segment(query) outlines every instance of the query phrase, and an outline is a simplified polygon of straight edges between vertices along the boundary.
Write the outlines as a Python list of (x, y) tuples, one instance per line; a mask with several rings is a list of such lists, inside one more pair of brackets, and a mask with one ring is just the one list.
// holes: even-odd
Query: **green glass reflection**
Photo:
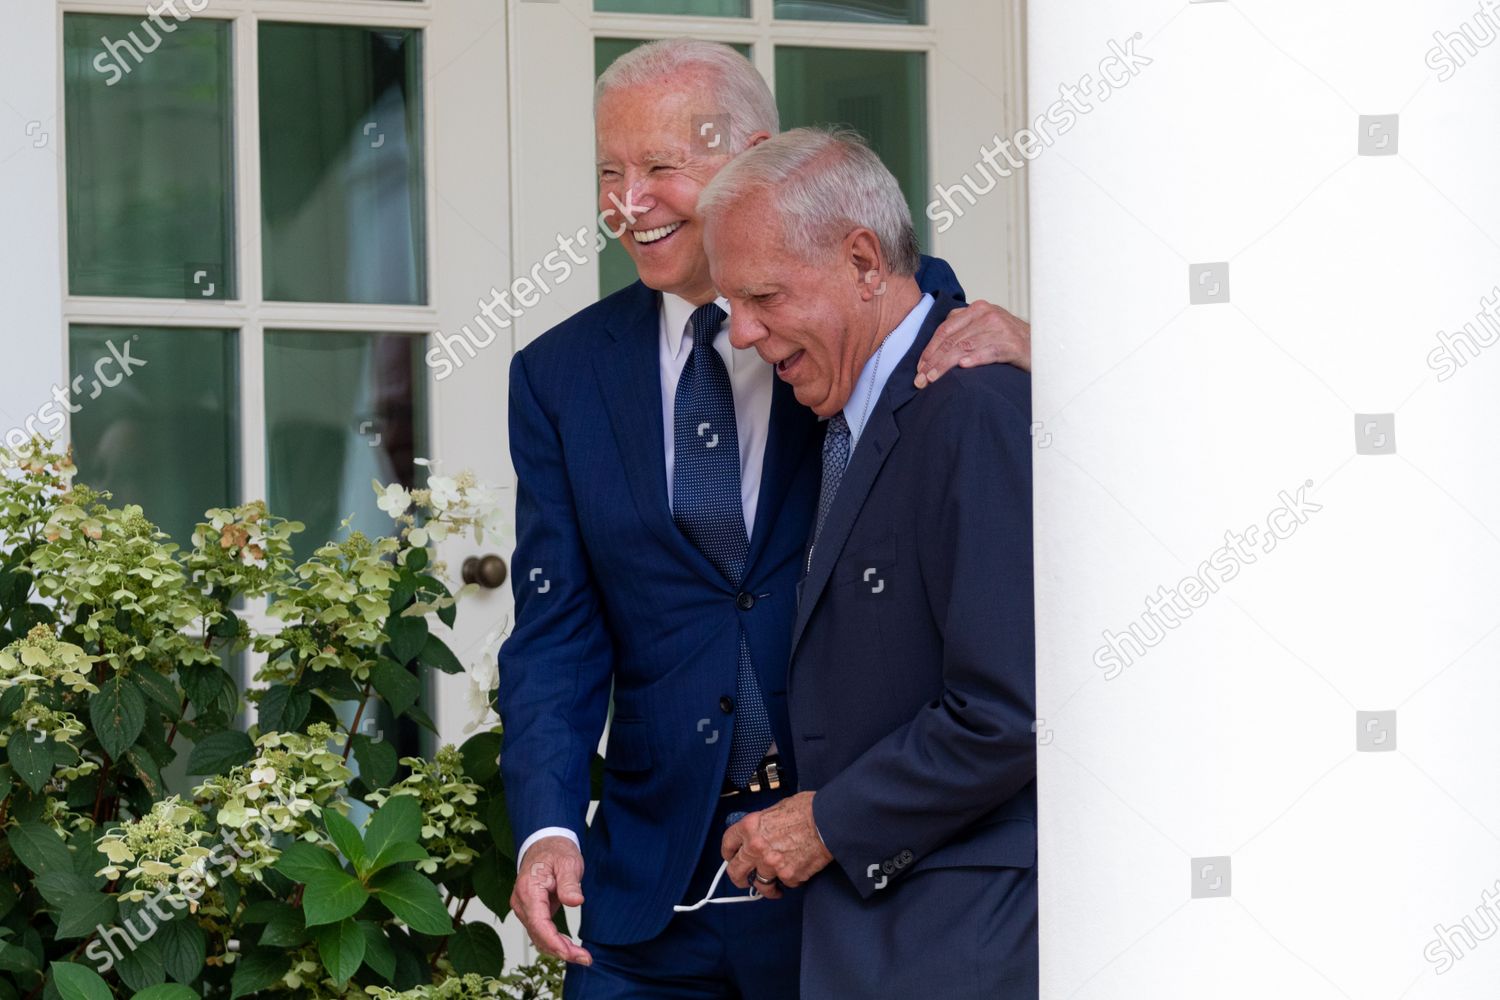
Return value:
[[(606, 233), (607, 243), (604, 251), (600, 256), (600, 297), (608, 295), (636, 281), (637, 277), (635, 266), (627, 251)], [(595, 67), (596, 79), (620, 56), (648, 42), (644, 39), (596, 38), (595, 43)], [(748, 59), (751, 54), (750, 45), (737, 44), (732, 46)]]
[(749, 17), (749, 0), (594, 0), (594, 11), (605, 13), (629, 13), (718, 17)]
[(264, 292), (271, 301), (399, 304), (425, 304), (427, 297), (424, 183), (421, 32), (414, 30), (264, 22), (259, 35)]
[(75, 295), (223, 299), (235, 296), (231, 34), (228, 21), (198, 18), (180, 23), (164, 15), (161, 27), (137, 16), (66, 14), (63, 25), (69, 290)]
[(420, 357), (424, 339), (414, 335), (312, 331), (268, 331), (264, 342), (268, 499), (271, 511), (306, 524), (306, 531), (293, 537), (299, 560), (307, 557), (318, 545), (345, 537), (340, 522), (352, 515), (351, 528), (372, 536), (391, 534), (394, 522), (377, 505), (370, 481), (399, 482), (411, 489), (426, 481), (413, 459), (429, 455), (426, 369)]
[(783, 20), (805, 20), (894, 24), (926, 24), (926, 0), (774, 0), (774, 17)]
[(928, 229), (924, 198), (927, 182), (926, 87), (924, 53), (778, 46), (775, 53), (777, 103), (783, 130), (806, 126), (846, 126), (862, 134), (896, 177), (909, 204), (919, 239), (926, 245)]
[(238, 497), (238, 348), (236, 331), (172, 328), (155, 329), (114, 326), (72, 326), (69, 338), (71, 405), (81, 408), (71, 416), (71, 434), (79, 481), (112, 492), (115, 504), (140, 503), (147, 517), (186, 549), (193, 529), (207, 509), (235, 504)]

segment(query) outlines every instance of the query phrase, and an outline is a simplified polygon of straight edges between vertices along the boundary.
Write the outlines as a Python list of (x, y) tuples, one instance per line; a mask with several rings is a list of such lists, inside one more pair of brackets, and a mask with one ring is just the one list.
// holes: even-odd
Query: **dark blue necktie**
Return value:
[(851, 431), (843, 412), (841, 411), (828, 420), (823, 449), (823, 466), (813, 539), (815, 544), (821, 534), (825, 520), (835, 497), (851, 455)]
[[(741, 586), (749, 548), (741, 495), (740, 461), (733, 395), (726, 365), (712, 344), (727, 314), (718, 305), (710, 303), (696, 309), (690, 320), (694, 344), (676, 388), (674, 410), (673, 517), (679, 528), (733, 586)], [(751, 661), (743, 627), (739, 634), (737, 678), (737, 718), (732, 737), (728, 777), (735, 786), (743, 788), (771, 745), (772, 736), (762, 695)]]

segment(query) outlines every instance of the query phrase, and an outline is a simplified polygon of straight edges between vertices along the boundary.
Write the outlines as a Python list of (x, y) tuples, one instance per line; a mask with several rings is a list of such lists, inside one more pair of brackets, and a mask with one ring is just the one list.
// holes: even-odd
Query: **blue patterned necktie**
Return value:
[[(823, 447), (823, 461), (821, 485), (817, 509), (817, 517), (813, 540), (815, 545), (821, 534), (825, 520), (835, 497), (851, 455), (851, 431), (843, 412), (841, 411), (829, 419)], [(812, 557), (809, 553), (809, 566)]]
[[(727, 314), (715, 303), (696, 308), (690, 320), (694, 344), (675, 391), (674, 415), (673, 516), (677, 526), (734, 587), (741, 586), (749, 548), (741, 494), (740, 458), (733, 395), (725, 362), (712, 345)], [(732, 737), (728, 777), (735, 786), (743, 788), (771, 745), (772, 736), (764, 701), (750, 658), (746, 637), (742, 627), (739, 634), (736, 701), (737, 717)]]

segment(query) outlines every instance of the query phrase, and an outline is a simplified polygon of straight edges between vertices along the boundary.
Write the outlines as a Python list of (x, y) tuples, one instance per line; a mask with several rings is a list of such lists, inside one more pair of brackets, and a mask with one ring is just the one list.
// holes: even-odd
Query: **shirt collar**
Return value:
[[(687, 327), (692, 315), (698, 307), (681, 297), (674, 294), (662, 292), (662, 311), (664, 318), (664, 326), (665, 344), (668, 356), (675, 358), (684, 350), (684, 341), (688, 341)], [(727, 316), (730, 312), (730, 302), (720, 295), (715, 301)]]
[(931, 294), (924, 294), (921, 300), (885, 338), (877, 352), (880, 362), (877, 369), (875, 364), (876, 354), (865, 362), (843, 413), (851, 431), (851, 447), (857, 444), (869, 415), (876, 407), (884, 387), (892, 373), (913, 345), (935, 301)]

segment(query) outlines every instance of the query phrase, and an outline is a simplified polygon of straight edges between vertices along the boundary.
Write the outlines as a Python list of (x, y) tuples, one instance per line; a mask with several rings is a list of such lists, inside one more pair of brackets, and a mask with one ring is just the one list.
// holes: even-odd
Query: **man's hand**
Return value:
[(587, 951), (561, 934), (553, 923), (553, 916), (560, 905), (579, 906), (584, 900), (580, 884), (585, 864), (577, 846), (565, 836), (549, 836), (536, 841), (527, 851), (522, 860), (510, 903), (538, 951), (580, 965), (590, 965), (593, 960)]
[(992, 363), (1009, 363), (1029, 373), (1031, 366), (1030, 326), (1001, 307), (982, 300), (977, 300), (969, 306), (953, 310), (935, 332), (918, 362), (915, 384), (921, 389), (955, 365), (966, 368)]
[(729, 861), (727, 873), (733, 883), (740, 888), (748, 888), (756, 874), (779, 881), (780, 885), (754, 880), (756, 891), (770, 898), (780, 898), (782, 886), (793, 887), (803, 884), (833, 860), (821, 839), (814, 823), (812, 804), (815, 792), (802, 792), (785, 799), (768, 809), (750, 814), (727, 830), (721, 843), (721, 856)]

